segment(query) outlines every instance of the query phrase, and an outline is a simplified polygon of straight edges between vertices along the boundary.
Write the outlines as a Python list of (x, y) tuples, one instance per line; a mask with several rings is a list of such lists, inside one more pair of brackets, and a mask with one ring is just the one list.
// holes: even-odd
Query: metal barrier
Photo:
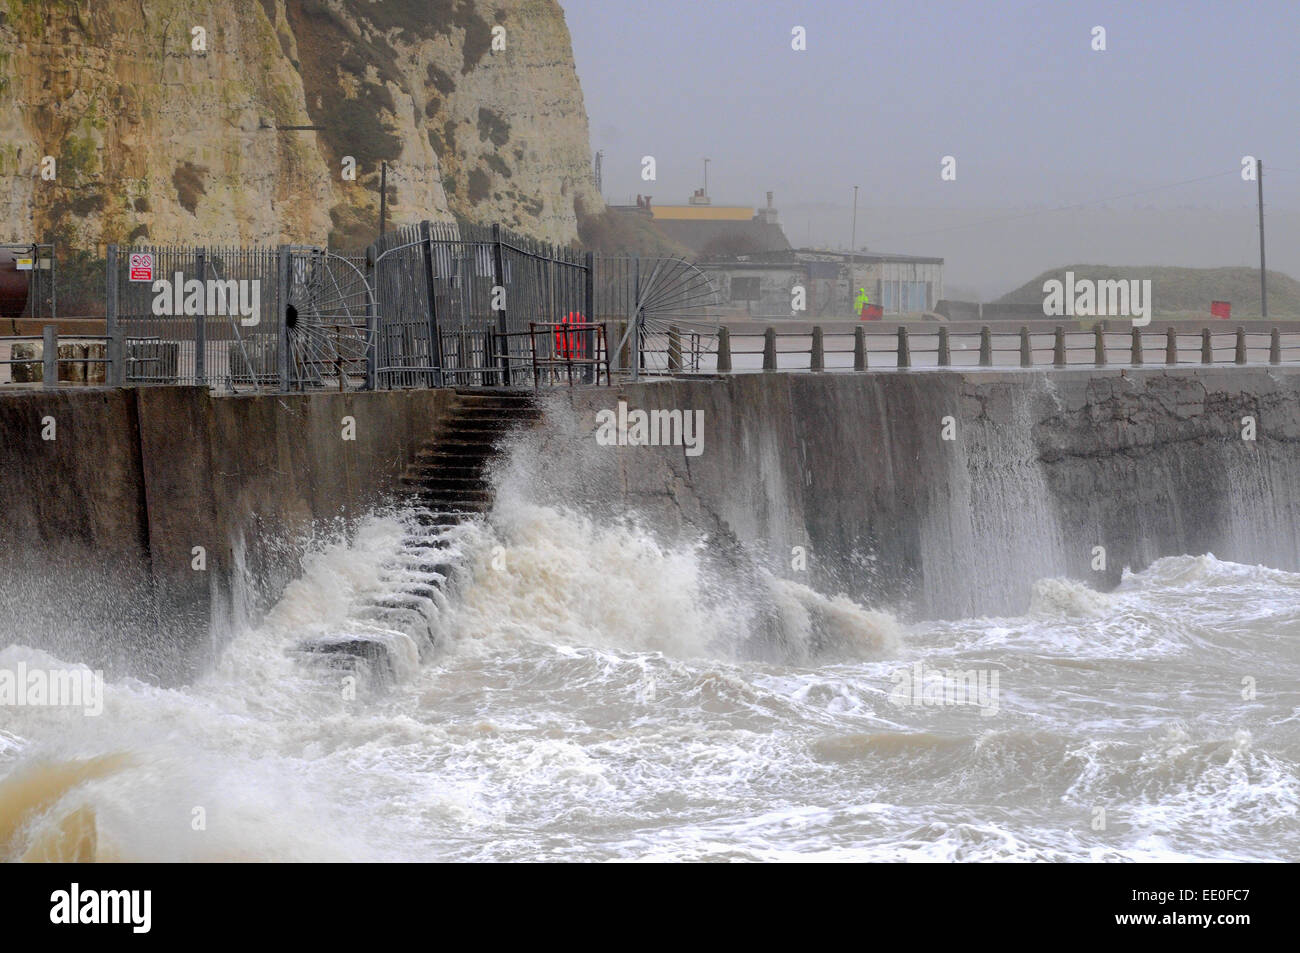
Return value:
[(45, 325), (42, 335), (20, 335), (0, 336), (0, 346), (9, 346), (9, 357), (0, 360), (0, 366), (10, 367), (10, 383), (39, 383), (46, 387), (55, 387), (61, 382), (77, 384), (106, 384), (111, 378), (111, 359), (107, 337), (76, 334), (59, 338), (56, 325)]
[(512, 386), (529, 383), (533, 354), (525, 333), (532, 325), (567, 319), (589, 321), (593, 313), (592, 255), (555, 247), (507, 232), (499, 227), (426, 222), (389, 233), (369, 250), (379, 317), (376, 338), (375, 387), (439, 386), (443, 384)]
[[(916, 330), (901, 325), (894, 331), (873, 333), (860, 326), (842, 330), (813, 326), (809, 331), (779, 332), (772, 326), (751, 331), (724, 328), (719, 332), (716, 359), (697, 368), (679, 367), (679, 372), (730, 373), (749, 371), (801, 370), (820, 371), (926, 367), (983, 368), (1028, 368), (1123, 365), (1137, 367), (1155, 363), (1148, 356), (1161, 355), (1164, 366), (1300, 363), (1300, 325), (1293, 331), (1248, 332), (1242, 327), (1228, 332), (1209, 328), (1110, 331), (1099, 328), (1089, 331), (1023, 327), (1013, 332), (993, 332), (986, 326), (976, 331), (943, 328)], [(736, 347), (748, 340), (763, 342), (759, 347)], [(783, 341), (808, 346), (781, 347)], [(1186, 359), (1189, 352), (1198, 355), (1196, 360)]]

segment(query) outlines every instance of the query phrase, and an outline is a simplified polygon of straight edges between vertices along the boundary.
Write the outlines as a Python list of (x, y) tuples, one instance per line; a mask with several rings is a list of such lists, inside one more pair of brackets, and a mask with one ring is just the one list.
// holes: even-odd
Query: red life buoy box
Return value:
[(557, 357), (567, 360), (582, 359), (585, 355), (585, 343), (583, 330), (587, 327), (582, 314), (578, 312), (570, 312), (560, 321), (564, 328), (555, 330), (556, 348)]

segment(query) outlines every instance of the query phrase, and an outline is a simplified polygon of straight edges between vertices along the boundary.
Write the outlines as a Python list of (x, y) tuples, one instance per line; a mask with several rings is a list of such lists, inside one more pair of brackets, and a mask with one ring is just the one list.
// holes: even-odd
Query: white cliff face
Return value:
[[(474, 221), (497, 221), (540, 238), (566, 242), (577, 237), (575, 201), (594, 211), (602, 207), (590, 177), (587, 122), (562, 12), (553, 0), (216, 0), (109, 0), (89, 5), (63, 0), (0, 0), (0, 241), (51, 236), (83, 246), (112, 241), (235, 243), (311, 242), (358, 247), (372, 239), (377, 227), (379, 163), (389, 161), (390, 223), (459, 216)], [(54, 158), (54, 178), (41, 178), (45, 156)], [(206, 49), (196, 49), (194, 27), (203, 27)], [(346, 156), (356, 161), (356, 179), (345, 177)]]

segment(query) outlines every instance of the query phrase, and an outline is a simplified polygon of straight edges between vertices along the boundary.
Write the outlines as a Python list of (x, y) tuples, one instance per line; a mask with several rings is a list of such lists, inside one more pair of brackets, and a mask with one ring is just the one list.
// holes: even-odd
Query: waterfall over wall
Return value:
[[(1152, 368), (1146, 369), (846, 374), (759, 374), (635, 384), (558, 395), (550, 416), (569, 415), (570, 422), (553, 428), (541, 453), (580, 460), (582, 498), (625, 501), (666, 532), (730, 536), (772, 573), (924, 618), (1022, 612), (1035, 579), (1063, 574), (1109, 589), (1125, 569), (1140, 570), (1159, 557), (1210, 552), (1223, 559), (1300, 569), (1300, 540), (1292, 514), (1300, 494), (1300, 374), (1279, 368)], [(621, 399), (631, 408), (702, 410), (706, 427), (702, 454), (687, 457), (682, 446), (597, 446), (594, 414)], [(809, 551), (806, 574), (791, 565), (795, 546)], [(1256, 440), (1242, 440), (1242, 417), (1256, 418)], [(944, 417), (953, 417), (955, 440), (943, 440)]]

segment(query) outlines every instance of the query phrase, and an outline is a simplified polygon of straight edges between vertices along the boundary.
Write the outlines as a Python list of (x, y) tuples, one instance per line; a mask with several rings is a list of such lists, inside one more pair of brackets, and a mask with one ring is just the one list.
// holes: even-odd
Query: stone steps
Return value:
[[(512, 433), (540, 421), (542, 414), (529, 393), (497, 390), (458, 390), (454, 408), (415, 455), (397, 483), (397, 495), (406, 505), (407, 531), (383, 578), (390, 591), (366, 601), (350, 614), (360, 623), (356, 632), (306, 641), (297, 646), (298, 657), (323, 665), (333, 671), (363, 676), (382, 684), (400, 677), (402, 633), (415, 640), (422, 655), (433, 648), (434, 637), (429, 614), (434, 613), (456, 568), (455, 528), (490, 511), (494, 499), (486, 475), (504, 440)], [(366, 626), (379, 626), (381, 630), (366, 632)]]

